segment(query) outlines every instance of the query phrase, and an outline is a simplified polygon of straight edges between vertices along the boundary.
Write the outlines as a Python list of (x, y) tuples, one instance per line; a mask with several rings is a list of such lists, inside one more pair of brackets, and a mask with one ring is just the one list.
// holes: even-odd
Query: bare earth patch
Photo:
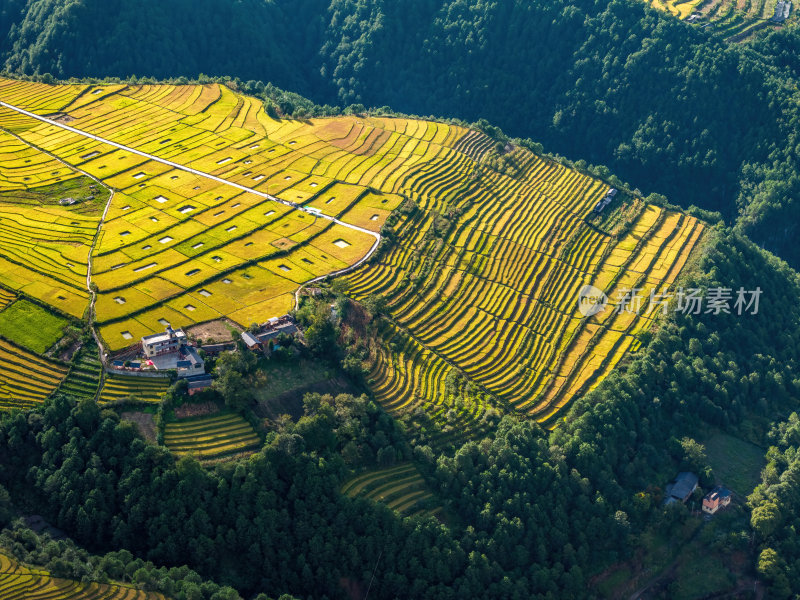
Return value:
[(154, 418), (152, 414), (141, 412), (121, 412), (121, 419), (134, 423), (145, 439), (150, 442), (155, 443), (156, 439), (156, 430)]
[(61, 123), (69, 123), (75, 120), (75, 118), (65, 113), (55, 113), (47, 116), (54, 121)]
[(188, 335), (206, 341), (210, 338), (214, 339), (216, 343), (228, 341), (234, 339), (230, 331), (231, 326), (237, 333), (242, 331), (241, 327), (225, 319), (221, 319), (193, 326), (186, 330)]
[(198, 404), (184, 404), (175, 409), (175, 416), (179, 419), (209, 415), (219, 412), (219, 407), (211, 401), (206, 403)]
[(297, 245), (297, 243), (292, 240), (288, 238), (280, 238), (270, 243), (277, 248), (285, 250)]

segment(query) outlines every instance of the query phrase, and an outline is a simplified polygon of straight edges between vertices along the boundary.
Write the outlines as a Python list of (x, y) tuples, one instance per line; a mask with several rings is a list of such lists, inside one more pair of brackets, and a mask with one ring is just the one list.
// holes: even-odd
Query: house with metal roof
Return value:
[(142, 347), (145, 355), (149, 358), (178, 351), (181, 345), (186, 344), (187, 337), (184, 331), (180, 329), (174, 331), (171, 326), (167, 326), (165, 332), (150, 335), (142, 337)]
[(188, 388), (188, 394), (191, 396), (211, 387), (212, 383), (212, 379), (210, 375), (204, 375), (200, 376), (194, 376), (187, 378)]
[(241, 337), (244, 343), (248, 349), (257, 351), (262, 349), (262, 342), (249, 332), (245, 331), (246, 332), (242, 332)]
[(275, 339), (282, 333), (289, 335), (293, 335), (299, 331), (298, 327), (292, 322), (284, 322), (257, 336), (259, 341), (263, 344), (267, 344), (271, 339)]
[(694, 473), (688, 472), (680, 472), (672, 483), (668, 484), (666, 488), (666, 495), (665, 504), (670, 504), (674, 502), (678, 502), (685, 503), (689, 498), (698, 486), (698, 477)]

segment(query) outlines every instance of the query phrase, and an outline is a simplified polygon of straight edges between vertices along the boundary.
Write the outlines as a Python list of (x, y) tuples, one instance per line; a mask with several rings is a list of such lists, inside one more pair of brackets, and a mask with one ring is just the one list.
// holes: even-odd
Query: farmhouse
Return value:
[(195, 376), (187, 378), (188, 386), (188, 394), (191, 396), (211, 387), (212, 379), (210, 375), (203, 375), (201, 376)]
[(289, 335), (293, 335), (299, 331), (295, 323), (291, 321), (290, 317), (286, 316), (279, 319), (270, 319), (267, 325), (267, 330), (263, 333), (259, 334), (257, 337), (261, 344), (266, 345), (269, 341), (277, 338), (282, 333)]
[(174, 330), (167, 325), (166, 332), (142, 337), (142, 345), (145, 356), (149, 358), (170, 353), (177, 352), (180, 347), (186, 343), (187, 337), (185, 333), (180, 329)]
[(226, 343), (209, 344), (203, 345), (201, 348), (207, 355), (212, 356), (218, 356), (221, 352), (226, 351), (234, 350), (236, 345), (232, 342), (224, 342)]
[(188, 346), (181, 346), (179, 352), (172, 356), (176, 356), (175, 367), (178, 372), (178, 377), (188, 377), (199, 374), (205, 373), (204, 362), (194, 347)]
[(594, 208), (594, 213), (601, 213), (608, 204), (617, 196), (618, 190), (614, 188), (609, 188), (605, 196), (602, 200), (598, 201)]
[(690, 472), (680, 472), (672, 483), (668, 484), (666, 490), (666, 496), (664, 504), (667, 505), (677, 502), (685, 503), (698, 486), (698, 476)]
[(731, 499), (731, 492), (723, 486), (717, 486), (703, 498), (702, 509), (706, 513), (714, 515), (719, 509), (729, 506)]
[(248, 332), (242, 332), (241, 337), (248, 349), (257, 351), (262, 349), (262, 342), (253, 335)]
[(195, 348), (187, 344), (187, 336), (181, 329), (174, 330), (168, 325), (164, 333), (142, 337), (142, 345), (143, 351), (148, 360), (147, 364), (158, 370), (176, 370), (179, 377), (188, 377), (204, 373), (204, 362)]

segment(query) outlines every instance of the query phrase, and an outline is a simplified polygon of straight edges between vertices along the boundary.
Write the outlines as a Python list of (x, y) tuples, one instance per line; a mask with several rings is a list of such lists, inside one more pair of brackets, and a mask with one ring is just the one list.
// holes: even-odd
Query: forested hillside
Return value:
[(636, 1), (491, 2), (480, 0), (407, 2), (335, 0), (212, 2), (136, 2), (88, 0), (12, 0), (0, 8), (1, 52), (8, 71), (58, 76), (111, 76), (194, 77), (202, 73), (268, 82), (307, 95), (319, 104), (382, 106), (409, 113), (435, 114), (472, 120), (484, 117), (515, 137), (531, 137), (551, 151), (606, 166), (644, 191), (666, 194), (676, 203), (720, 210), (732, 222), (737, 216), (749, 235), (798, 265), (800, 254), (794, 242), (798, 218), (797, 90), (790, 83), (796, 75), (798, 35), (789, 31), (774, 33), (745, 47), (731, 46)]
[[(446, 526), (429, 517), (403, 519), (383, 506), (337, 493), (347, 471), (342, 453), (356, 431), (366, 444), (385, 437), (380, 420), (363, 420), (363, 407), (376, 414), (377, 406), (349, 397), (306, 397), (304, 417), (281, 433), (270, 433), (265, 449), (245, 463), (222, 465), (209, 472), (189, 457), (177, 461), (166, 450), (147, 444), (111, 410), (101, 410), (92, 402), (56, 398), (34, 412), (0, 418), (0, 484), (9, 488), (12, 501), (29, 505), (96, 553), (128, 548), (138, 557), (166, 566), (185, 565), (248, 596), (264, 590), (285, 590), (300, 597), (346, 598), (348, 590), (363, 590), (374, 575), (371, 595), (377, 598), (503, 598), (588, 597), (591, 576), (633, 551), (635, 537), (653, 523), (665, 520), (659, 487), (688, 458), (678, 440), (715, 426), (731, 431), (757, 415), (768, 415), (791, 406), (800, 386), (794, 365), (798, 350), (796, 298), (800, 287), (796, 274), (734, 234), (715, 232), (693, 278), (685, 282), (702, 286), (765, 286), (759, 315), (676, 315), (665, 320), (650, 344), (622, 373), (611, 377), (575, 405), (565, 425), (550, 435), (536, 424), (505, 417), (490, 440), (468, 442), (452, 456), (436, 456), (428, 446), (414, 449), (413, 457), (451, 516)], [(782, 573), (793, 554), (788, 540), (776, 537), (771, 543), (781, 554), (762, 553), (763, 570), (781, 592)], [(781, 506), (775, 523), (795, 520), (794, 504), (783, 499), (780, 488), (771, 486), (752, 501)], [(774, 451), (766, 485), (777, 481), (787, 462)], [(771, 536), (776, 530), (756, 519), (753, 524), (757, 535)]]
[[(21, 192), (4, 200), (34, 204), (31, 177), (45, 190), (115, 190), (101, 222), (107, 191), (70, 209), (60, 228), (5, 217), (8, 247), (25, 249), (21, 266), (42, 279), (63, 271), (62, 285), (30, 287), (30, 275), (0, 299), (20, 337), (20, 347), (0, 339), (5, 382), (0, 389), (0, 466), (0, 590), (43, 590), (137, 586), (141, 596), (221, 600), (284, 598), (533, 599), (619, 597), (723, 597), (767, 586), (769, 597), (790, 598), (800, 593), (800, 478), (800, 274), (800, 109), (800, 35), (788, 27), (737, 46), (632, 0), (6, 0), (0, 2), (0, 68), (5, 74), (0, 100), (26, 110), (4, 109), (3, 146)], [(304, 335), (269, 338), (269, 358), (238, 350), (205, 356), (214, 384), (190, 398), (187, 384), (102, 376), (91, 325), (119, 351), (146, 333), (241, 313), (240, 327), (296, 305), (292, 315)], [(576, 273), (606, 266), (609, 293), (617, 284), (731, 293), (730, 311), (671, 309), (640, 326), (624, 316), (578, 338), (552, 326), (573, 308)], [(249, 223), (237, 197), (201, 187), (209, 183), (294, 198), (299, 220), (324, 209), (367, 241), (330, 235), (323, 254), (294, 255), (262, 231), (266, 196), (257, 195)], [(286, 282), (281, 307), (244, 311), (264, 301), (267, 284), (247, 283), (267, 250), (281, 272), (309, 273)], [(715, 485), (728, 485), (736, 498), (710, 521), (690, 512)], [(699, 487), (689, 501), (669, 503), (668, 482), (681, 470), (699, 474)], [(138, 293), (158, 267), (166, 272), (161, 302), (184, 297), (169, 314)], [(732, 439), (755, 455), (754, 468), (739, 454), (721, 458), (703, 445), (714, 438)], [(18, 517), (36, 513), (75, 542), (34, 536)], [(374, 257), (344, 277), (321, 283), (316, 277), (352, 265), (376, 239)], [(736, 290), (760, 290), (759, 310), (735, 314)], [(534, 405), (530, 383), (539, 364), (556, 379)], [(73, 307), (47, 325), (31, 301), (56, 302)], [(81, 337), (85, 345), (68, 363), (53, 353)], [(620, 194), (607, 212), (593, 209), (611, 184)], [(69, 264), (51, 248), (66, 245), (83, 259)], [(704, 557), (687, 577), (676, 557)], [(526, 321), (509, 307), (535, 305), (542, 310)], [(57, 87), (28, 82), (70, 78), (82, 81)], [(186, 179), (177, 165), (190, 165), (202, 182)], [(27, 209), (35, 215), (53, 215), (60, 205)], [(307, 380), (293, 388), (290, 371)], [(38, 327), (22, 326), (25, 310)], [(232, 306), (238, 292), (249, 304)]]
[(767, 454), (769, 461), (762, 474), (762, 483), (749, 499), (752, 510), (751, 524), (757, 536), (756, 540), (759, 544), (758, 571), (772, 586), (776, 597), (787, 597), (800, 592), (800, 550), (798, 546), (796, 533), (800, 520), (798, 501), (800, 490), (800, 417), (796, 412), (791, 414), (788, 420), (775, 426), (770, 433), (772, 444)]

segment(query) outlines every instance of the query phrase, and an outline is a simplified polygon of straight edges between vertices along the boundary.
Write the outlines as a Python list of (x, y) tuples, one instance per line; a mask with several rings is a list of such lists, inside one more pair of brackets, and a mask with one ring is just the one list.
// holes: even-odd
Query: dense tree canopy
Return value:
[[(178, 461), (164, 448), (145, 443), (128, 422), (90, 402), (55, 398), (41, 410), (7, 416), (0, 423), (0, 485), (7, 487), (13, 500), (34, 508), (95, 552), (126, 550), (161, 567), (188, 567), (245, 595), (280, 589), (303, 598), (343, 598), (372, 579), (371, 598), (488, 598), (582, 597), (592, 593), (586, 582), (596, 571), (633, 551), (627, 537), (661, 514), (659, 489), (682, 465), (702, 462), (701, 450), (686, 436), (712, 425), (727, 429), (744, 426), (747, 416), (789, 407), (800, 390), (796, 367), (800, 346), (797, 330), (799, 281), (796, 273), (737, 234), (714, 230), (688, 285), (764, 288), (759, 315), (675, 314), (664, 320), (649, 345), (623, 369), (575, 404), (565, 423), (550, 435), (534, 423), (505, 417), (490, 439), (469, 442), (452, 455), (435, 456), (428, 447), (408, 448), (397, 425), (367, 397), (307, 395), (302, 418), (269, 435), (264, 450), (248, 460), (205, 469), (189, 457)], [(446, 509), (447, 526), (430, 517), (402, 519), (382, 505), (342, 496), (338, 488), (356, 465), (380, 463), (388, 447), (398, 461), (413, 458)], [(793, 485), (794, 451), (775, 450), (766, 473), (768, 486), (754, 500), (753, 529), (763, 547), (756, 565), (779, 592), (792, 574), (794, 540), (784, 525), (797, 519), (797, 503), (780, 490)], [(783, 445), (796, 443), (796, 420), (781, 432)]]
[[(241, 78), (243, 90), (270, 99), (268, 110), (299, 114), (314, 108), (307, 101), (258, 82), (267, 81), (353, 112), (385, 104), (403, 112), (492, 121), (513, 136), (534, 138), (551, 151), (607, 167), (646, 192), (666, 193), (672, 202), (718, 210), (738, 222), (737, 232), (715, 228), (684, 286), (763, 289), (759, 315), (671, 315), (643, 338), (650, 343), (593, 391), (576, 400), (565, 422), (552, 434), (531, 423), (506, 416), (490, 439), (470, 441), (451, 455), (435, 456), (430, 448), (407, 446), (401, 427), (368, 398), (307, 396), (302, 417), (268, 436), (264, 449), (249, 460), (205, 470), (192, 459), (176, 460), (165, 448), (148, 444), (114, 412), (59, 396), (40, 410), (6, 416), (0, 422), (0, 486), (0, 526), (10, 518), (10, 500), (38, 510), (92, 551), (128, 550), (140, 560), (170, 567), (187, 566), (244, 594), (280, 590), (306, 598), (342, 598), (372, 582), (370, 598), (491, 598), (582, 597), (594, 572), (631, 551), (626, 535), (660, 514), (659, 486), (683, 466), (702, 467), (703, 455), (692, 436), (707, 427), (745, 430), (750, 416), (790, 409), (800, 393), (799, 279), (795, 272), (742, 236), (741, 231), (798, 265), (800, 105), (794, 83), (800, 75), (800, 33), (773, 32), (745, 46), (729, 46), (634, 1), (345, 0), (239, 1), (8, 0), (0, 6), (0, 53), (9, 72), (67, 77), (198, 77), (202, 72)], [(795, 417), (775, 430), (764, 481), (750, 500), (758, 569), (778, 597), (796, 594), (800, 561), (794, 531), (798, 526), (798, 425)], [(431, 518), (402, 519), (381, 505), (340, 495), (340, 484), (361, 466), (413, 459), (445, 508), (446, 525)], [(338, 348), (329, 310), (299, 314), (312, 353), (359, 375), (362, 355)], [(242, 410), (251, 400), (241, 375), (250, 369), (233, 355), (219, 359), (217, 391)], [(365, 303), (373, 318), (383, 313), (381, 297)], [(502, 140), (499, 130), (482, 120), (480, 126)]]
[(769, 434), (774, 444), (767, 453), (768, 463), (762, 474), (762, 482), (749, 499), (752, 509), (751, 523), (759, 544), (758, 572), (771, 584), (775, 598), (787, 598), (800, 594), (800, 545), (797, 538), (797, 531), (800, 526), (800, 416), (796, 412), (791, 414), (788, 420), (777, 425)]
[[(339, 495), (338, 487), (345, 472), (342, 458), (331, 450), (353, 439), (354, 424), (368, 422), (368, 401), (318, 396), (307, 397), (306, 415), (287, 433), (274, 435), (263, 451), (248, 461), (205, 470), (190, 457), (176, 462), (166, 450), (143, 443), (129, 423), (120, 422), (112, 411), (100, 411), (91, 400), (75, 404), (61, 397), (51, 401), (43, 412), (6, 419), (0, 427), (0, 452), (5, 468), (1, 479), (89, 548), (104, 550), (124, 548), (159, 565), (189, 565), (200, 573), (246, 592), (281, 589), (306, 598), (346, 598), (342, 580), (363, 584), (375, 569), (374, 597), (443, 598), (480, 597), (489, 586), (492, 598), (530, 598), (561, 589), (584, 590), (589, 559), (600, 562), (603, 551), (620, 551), (610, 507), (596, 498), (588, 482), (552, 453), (538, 426), (507, 421), (483, 457), (476, 456), (477, 447), (464, 449), (452, 463), (441, 462), (436, 471), (444, 489), (452, 488), (464, 498), (458, 505), (467, 520), (477, 519), (477, 527), (451, 530), (429, 518), (403, 521), (385, 507)], [(500, 509), (519, 490), (518, 515)], [(574, 520), (580, 510), (595, 524), (588, 530)], [(528, 569), (532, 560), (538, 561), (533, 572)]]

